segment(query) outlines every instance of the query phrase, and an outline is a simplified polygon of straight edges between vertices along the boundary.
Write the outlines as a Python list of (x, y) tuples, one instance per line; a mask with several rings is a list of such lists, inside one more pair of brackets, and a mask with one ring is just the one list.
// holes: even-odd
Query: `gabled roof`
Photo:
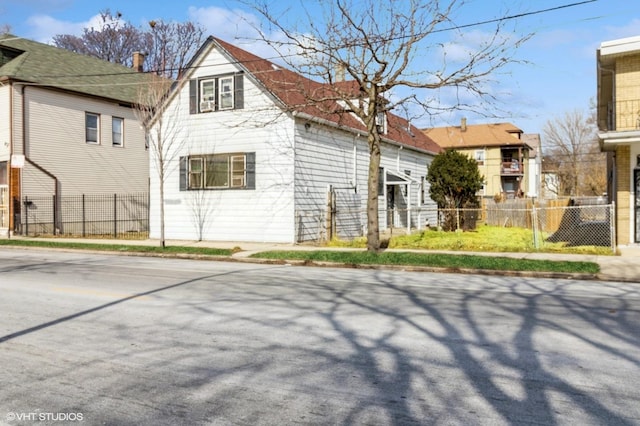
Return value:
[(495, 123), (491, 124), (469, 125), (442, 127), (421, 130), (443, 148), (463, 149), (468, 148), (504, 146), (527, 146), (525, 141), (519, 138), (523, 131), (510, 123)]
[[(337, 100), (347, 95), (356, 98), (360, 90), (355, 81), (346, 81), (333, 84), (325, 84), (310, 79), (217, 38), (209, 37), (195, 56), (190, 65), (197, 63), (198, 57), (209, 51), (209, 47), (215, 46), (234, 63), (244, 70), (254, 81), (275, 98), (282, 108), (291, 113), (306, 117), (311, 120), (320, 120), (345, 128), (361, 132), (367, 131), (362, 122), (353, 114), (346, 111)], [(440, 147), (417, 128), (401, 117), (387, 113), (387, 133), (382, 139), (436, 154), (441, 151)]]
[(529, 155), (530, 160), (539, 156), (541, 156), (541, 140), (539, 134), (522, 134), (521, 138), (524, 143), (531, 148)]
[(9, 80), (56, 88), (128, 103), (136, 103), (140, 86), (148, 82), (149, 76), (124, 66), (41, 43), (8, 34), (0, 35), (0, 80)]

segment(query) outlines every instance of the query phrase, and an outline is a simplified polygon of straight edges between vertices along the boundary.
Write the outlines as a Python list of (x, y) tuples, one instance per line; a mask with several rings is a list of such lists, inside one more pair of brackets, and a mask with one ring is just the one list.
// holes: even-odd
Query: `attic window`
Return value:
[(243, 73), (235, 73), (237, 74), (217, 76), (191, 80), (189, 89), (190, 93), (190, 113), (193, 114), (205, 113), (224, 110), (241, 109), (244, 107), (244, 102)]

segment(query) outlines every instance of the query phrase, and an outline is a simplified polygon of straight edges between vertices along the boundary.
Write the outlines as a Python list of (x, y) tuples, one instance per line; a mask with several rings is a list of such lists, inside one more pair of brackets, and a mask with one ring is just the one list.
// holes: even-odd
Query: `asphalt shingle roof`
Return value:
[(510, 123), (493, 123), (491, 124), (467, 125), (465, 130), (460, 126), (439, 127), (426, 129), (422, 130), (425, 134), (435, 141), (443, 148), (463, 149), (467, 148), (489, 146), (523, 146), (527, 143), (518, 137), (523, 131), (517, 127)]
[[(234, 45), (217, 38), (209, 37), (196, 56), (205, 51), (208, 44), (214, 44), (227, 54), (231, 60), (238, 63), (254, 77), (259, 83), (282, 103), (289, 111), (301, 113), (342, 126), (360, 131), (366, 131), (365, 126), (354, 114), (344, 112), (344, 108), (336, 101), (342, 96), (358, 96), (359, 88), (353, 80), (331, 84), (326, 84), (312, 80), (244, 50)], [(387, 113), (387, 132), (382, 138), (403, 145), (436, 154), (443, 150), (434, 141), (406, 120), (392, 113)], [(320, 103), (318, 99), (326, 99)]]
[(6, 52), (3, 63), (0, 62), (0, 79), (6, 79), (62, 89), (79, 93), (111, 99), (128, 103), (136, 103), (140, 87), (148, 83), (150, 76), (127, 67), (45, 44), (26, 39), (9, 34), (0, 35), (0, 50)]

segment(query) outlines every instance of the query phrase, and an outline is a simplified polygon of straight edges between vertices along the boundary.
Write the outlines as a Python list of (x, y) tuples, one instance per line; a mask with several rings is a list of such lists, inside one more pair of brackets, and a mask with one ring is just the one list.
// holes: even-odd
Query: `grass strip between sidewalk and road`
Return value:
[(448, 268), (511, 271), (521, 271), (544, 272), (594, 274), (599, 272), (599, 265), (593, 262), (573, 261), (561, 261), (513, 258), (501, 256), (481, 256), (477, 255), (432, 253), (396, 252), (371, 253), (366, 251), (345, 251), (316, 250), (312, 251), (268, 251), (256, 253), (249, 257), (255, 258), (277, 260), (297, 260), (314, 262), (330, 262), (354, 265), (397, 265)]
[[(594, 274), (599, 272), (599, 265), (593, 262), (575, 261), (562, 261), (514, 258), (502, 256), (486, 256), (480, 255), (391, 251), (372, 253), (365, 251), (321, 250), (278, 250), (254, 253), (250, 258), (285, 261), (296, 260), (314, 262), (330, 262), (348, 265), (382, 265), (413, 266), (460, 269), (476, 269), (500, 271), (518, 271), (564, 273)], [(168, 254), (203, 256), (230, 256), (237, 250), (203, 247), (175, 246), (167, 246), (163, 248), (157, 245), (113, 244), (88, 243), (47, 240), (0, 239), (0, 246), (15, 246), (101, 251), (129, 253)]]
[(115, 244), (85, 243), (55, 241), (53, 239), (49, 241), (37, 240), (5, 239), (0, 239), (0, 246), (14, 246), (69, 249), (107, 251), (130, 253), (181, 254), (216, 256), (230, 256), (234, 252), (229, 249), (210, 248), (204, 247), (172, 246), (167, 246), (163, 248), (158, 245), (149, 246), (145, 245)]

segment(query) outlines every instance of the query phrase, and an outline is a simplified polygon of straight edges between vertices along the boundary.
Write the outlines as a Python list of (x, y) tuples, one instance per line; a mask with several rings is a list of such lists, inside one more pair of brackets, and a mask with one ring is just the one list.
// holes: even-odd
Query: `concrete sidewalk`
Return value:
[[(542, 253), (518, 253), (484, 252), (434, 251), (403, 249), (388, 249), (386, 250), (438, 253), (480, 255), (498, 257), (508, 257), (524, 259), (550, 260), (585, 261), (597, 263), (600, 267), (600, 272), (596, 277), (601, 280), (640, 283), (640, 246), (620, 247), (620, 255), (615, 256), (572, 254)], [(239, 250), (231, 256), (238, 260), (249, 261), (249, 256), (255, 252), (278, 250), (331, 250), (354, 251), (363, 249), (339, 248), (301, 244), (219, 241), (201, 241), (167, 240), (166, 246), (205, 247)], [(159, 241), (150, 239), (144, 240), (86, 239), (76, 238), (38, 238), (14, 236), (13, 239), (104, 244), (139, 245), (155, 246), (159, 245)]]

